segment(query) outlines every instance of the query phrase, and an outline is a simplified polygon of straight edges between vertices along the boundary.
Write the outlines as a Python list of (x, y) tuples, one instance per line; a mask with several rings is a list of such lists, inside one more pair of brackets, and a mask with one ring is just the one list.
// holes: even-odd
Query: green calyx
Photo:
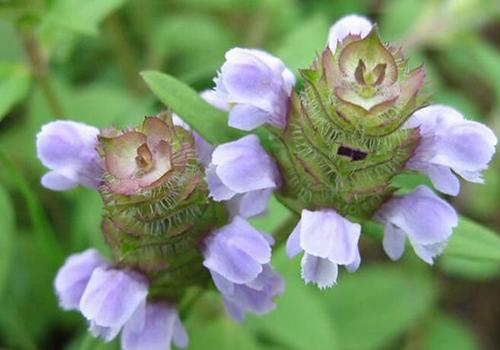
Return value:
[(144, 273), (150, 280), (150, 297), (158, 297), (176, 300), (183, 294), (186, 288), (195, 285), (204, 285), (209, 279), (208, 273), (202, 264), (203, 258), (200, 251), (200, 244), (204, 237), (214, 229), (225, 224), (227, 220), (225, 208), (220, 204), (210, 200), (203, 167), (199, 162), (192, 133), (178, 126), (173, 125), (171, 115), (167, 113), (154, 117), (147, 117), (141, 127), (124, 130), (103, 130), (99, 138), (100, 142), (98, 149), (105, 166), (105, 180), (99, 191), (105, 204), (102, 226), (107, 244), (111, 247), (115, 261), (119, 266), (131, 267)]
[(283, 177), (283, 185), (279, 194), (280, 200), (298, 213), (303, 209), (317, 210), (323, 208), (333, 208), (343, 215), (359, 222), (368, 219), (395, 190), (390, 185), (391, 179), (403, 170), (419, 141), (419, 131), (400, 128), (414, 111), (422, 106), (426, 100), (418, 94), (424, 82), (424, 72), (422, 68), (410, 70), (400, 51), (381, 42), (377, 28), (375, 27), (364, 40), (357, 36), (348, 36), (334, 53), (327, 47), (310, 68), (301, 71), (305, 87), (301, 93), (293, 93), (290, 102), (287, 128), (277, 135), (277, 142), (273, 150)]

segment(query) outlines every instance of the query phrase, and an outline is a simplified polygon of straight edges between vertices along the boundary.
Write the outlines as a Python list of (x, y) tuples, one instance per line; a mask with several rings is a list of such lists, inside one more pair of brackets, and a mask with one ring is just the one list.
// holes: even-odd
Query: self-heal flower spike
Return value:
[(250, 224), (240, 217), (235, 217), (231, 223), (217, 230), (205, 240), (203, 252), (205, 258), (203, 264), (209, 270), (215, 285), (222, 294), (227, 313), (236, 320), (242, 321), (247, 311), (259, 314), (267, 313), (275, 307), (274, 298), (283, 292), (283, 282), (280, 276), (270, 268), (272, 238), (254, 229)]
[(125, 325), (121, 337), (122, 346), (123, 350), (170, 350), (172, 341), (178, 348), (186, 348), (188, 345), (188, 339), (186, 331), (179, 318), (178, 313), (174, 306), (168, 304), (163, 302), (148, 302), (145, 308), (138, 310)]
[(70, 121), (54, 121), (43, 126), (37, 137), (37, 154), (43, 165), (51, 170), (43, 176), (41, 181), (43, 186), (52, 190), (61, 191), (69, 189), (81, 185), (97, 189), (102, 179), (103, 173), (102, 164), (96, 151), (97, 141), (98, 129), (81, 123)]
[[(277, 128), (264, 124), (260, 133), (267, 134), (271, 141), (268, 149), (280, 172), (280, 181), (275, 192), (277, 199), (302, 218), (286, 243), (289, 257), (304, 251), (302, 262), (302, 277), (307, 282), (313, 282), (322, 288), (335, 284), (339, 264), (351, 271), (357, 270), (361, 260), (357, 245), (361, 231), (361, 225), (375, 217), (386, 224), (386, 237), (383, 245), (393, 259), (402, 253), (402, 237), (408, 236), (417, 254), (428, 263), (444, 249), (445, 243), (456, 223), (456, 215), (452, 208), (438, 197), (420, 188), (414, 193), (401, 197), (393, 197), (396, 190), (393, 179), (411, 169), (421, 171), (429, 175), (437, 189), (447, 193), (458, 194), (458, 182), (452, 171), (471, 181), (481, 182), (481, 171), (485, 169), (493, 154), (497, 139), (488, 128), (476, 122), (465, 121), (462, 116), (447, 107), (426, 106), (429, 97), (422, 93), (425, 75), (423, 67), (411, 68), (401, 49), (382, 41), (377, 26), (364, 17), (352, 15), (341, 19), (331, 27), (327, 45), (308, 68), (300, 70), (302, 82), (300, 91), (292, 89), (283, 126)], [(440, 232), (430, 228), (425, 237), (417, 220), (407, 219), (412, 207), (425, 212), (423, 203), (434, 209), (432, 222), (440, 227)], [(239, 98), (252, 98), (256, 95), (241, 88)]]
[[(228, 226), (229, 218), (238, 214), (241, 208), (250, 215), (262, 211), (272, 190), (277, 184), (277, 171), (274, 164), (252, 135), (236, 145), (225, 145), (212, 157), (213, 147), (207, 143), (177, 116), (166, 112), (146, 119), (138, 127), (123, 129), (105, 129), (94, 135), (92, 153), (101, 167), (97, 189), (102, 197), (104, 206), (102, 228), (106, 242), (111, 249), (112, 257), (108, 262), (92, 249), (69, 258), (56, 277), (55, 288), (63, 308), (78, 310), (87, 319), (91, 334), (109, 341), (121, 333), (121, 346), (123, 350), (167, 350), (174, 344), (178, 347), (188, 347), (188, 337), (177, 312), (177, 306), (192, 288), (205, 289), (210, 286), (210, 271), (203, 265), (205, 257), (204, 242), (210, 241), (213, 233), (231, 227), (239, 233), (231, 240), (234, 244), (221, 251), (215, 250), (210, 257), (214, 261), (240, 257), (242, 248), (237, 242), (249, 249), (253, 246), (256, 250), (247, 252), (255, 259), (255, 264), (226, 275), (234, 284), (232, 290), (224, 293), (224, 302), (233, 317), (241, 320), (246, 312), (265, 313), (274, 308), (274, 298), (283, 291), (282, 279), (269, 267), (271, 254), (270, 242), (242, 219), (238, 217)], [(206, 180), (206, 167), (210, 161), (222, 169), (221, 178), (235, 192), (231, 197), (230, 213), (223, 203), (212, 200)], [(255, 183), (238, 182), (234, 177), (239, 173), (228, 163), (239, 160), (252, 163), (264, 176)], [(69, 147), (57, 170), (86, 163), (78, 163), (80, 155), (87, 155), (87, 151)], [(45, 146), (59, 142), (58, 133), (47, 134), (42, 131), (42, 153), (55, 157), (57, 148)], [(248, 159), (238, 147), (254, 149)], [(258, 204), (249, 202), (246, 195)]]
[(431, 105), (415, 112), (405, 124), (406, 128), (418, 128), (421, 136), (420, 142), (413, 156), (407, 164), (408, 168), (416, 170), (428, 175), (437, 190), (450, 195), (458, 195), (460, 188), (460, 184), (454, 172), (470, 182), (483, 183), (481, 172), (486, 169), (495, 152), (495, 147), (497, 143), (497, 138), (489, 128), (478, 122), (467, 120), (457, 111), (449, 107), (440, 105)]
[(304, 255), (302, 259), (302, 276), (306, 283), (312, 282), (316, 284), (321, 288), (329, 287), (336, 283), (338, 272), (338, 265), (345, 265), (349, 271), (355, 271), (358, 267), (360, 263), (360, 257), (358, 249), (358, 242), (361, 231), (361, 226), (356, 223), (352, 223), (338, 214), (334, 211), (329, 209), (316, 211), (311, 211), (303, 209), (300, 221), (288, 239), (286, 248), (288, 257), (293, 257), (304, 250)]
[(229, 115), (229, 126), (243, 130), (251, 130), (261, 125), (266, 124), (282, 129), (286, 124), (286, 118), (290, 93), (295, 82), (294, 76), (285, 66), (281, 60), (263, 51), (251, 49), (234, 48), (226, 53), (226, 61), (222, 67), (218, 76), (215, 80), (215, 96), (209, 96), (209, 101), (218, 106), (228, 106), (230, 110)]
[(247, 217), (258, 215), (266, 209), (268, 201), (273, 191), (279, 184), (279, 172), (273, 160), (264, 150), (260, 144), (259, 139), (254, 135), (249, 135), (235, 141), (220, 145), (213, 151), (211, 163), (207, 171), (207, 181), (211, 197), (217, 201), (227, 201), (227, 207), (232, 214)]
[(427, 263), (432, 264), (435, 257), (442, 253), (454, 227), (458, 226), (458, 217), (454, 209), (446, 202), (425, 186), (418, 186), (414, 192), (402, 196), (393, 198), (383, 205), (376, 215), (377, 219), (385, 225), (383, 245), (385, 251), (391, 259), (396, 260), (400, 258), (404, 251), (406, 238), (407, 236), (416, 254)]

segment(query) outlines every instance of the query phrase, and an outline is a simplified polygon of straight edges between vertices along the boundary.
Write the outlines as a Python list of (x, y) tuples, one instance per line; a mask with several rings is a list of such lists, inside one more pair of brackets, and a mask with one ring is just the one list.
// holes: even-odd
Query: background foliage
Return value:
[[(0, 347), (11, 349), (118, 349), (117, 343), (105, 344), (88, 336), (84, 322), (78, 314), (59, 310), (51, 284), (57, 268), (68, 254), (94, 246), (107, 253), (99, 228), (101, 203), (97, 193), (83, 189), (58, 194), (44, 189), (38, 183), (43, 170), (35, 155), (35, 136), (41, 125), (56, 118), (74, 119), (100, 127), (137, 125), (144, 115), (154, 114), (165, 108), (160, 101), (166, 102), (196, 128), (204, 124), (207, 137), (220, 143), (235, 136), (220, 127), (221, 115), (201, 102), (187, 85), (198, 91), (209, 88), (226, 50), (235, 46), (264, 48), (282, 58), (294, 70), (308, 65), (325, 44), (329, 27), (339, 16), (357, 11), (378, 21), (384, 38), (404, 46), (415, 65), (425, 63), (430, 92), (436, 102), (449, 104), (461, 110), (469, 118), (479, 120), (500, 131), (500, 1), (494, 0), (93, 0), (0, 0)], [(364, 260), (357, 274), (343, 273), (337, 286), (323, 293), (299, 280), (298, 260), (289, 261), (280, 249), (273, 262), (286, 279), (286, 291), (275, 312), (263, 317), (251, 317), (241, 326), (225, 318), (217, 293), (206, 293), (186, 319), (193, 349), (331, 350), (414, 349), (467, 350), (500, 348), (500, 235), (500, 161), (497, 156), (487, 173), (485, 185), (465, 185), (461, 196), (452, 200), (463, 216), (446, 252), (433, 268), (425, 265), (408, 250), (401, 262), (391, 263), (382, 252), (377, 227), (366, 227), (373, 235), (363, 237), (361, 245)], [(255, 221), (260, 228), (270, 231), (278, 228), (289, 213), (273, 200), (270, 215)], [(396, 180), (404, 188), (412, 187), (422, 179), (405, 176)], [(139, 72), (153, 69), (170, 75), (146, 72), (144, 76), (154, 93), (150, 92)]]

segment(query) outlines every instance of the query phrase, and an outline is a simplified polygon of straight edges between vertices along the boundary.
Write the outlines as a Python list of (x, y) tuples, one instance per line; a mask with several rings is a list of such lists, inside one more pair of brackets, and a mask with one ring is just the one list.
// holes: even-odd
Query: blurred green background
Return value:
[[(361, 13), (378, 22), (384, 39), (403, 46), (414, 65), (425, 64), (428, 87), (434, 101), (456, 107), (469, 117), (500, 131), (500, 0), (173, 0), (0, 0), (0, 349), (118, 349), (118, 341), (107, 345), (88, 336), (83, 318), (75, 312), (64, 312), (58, 308), (52, 285), (55, 272), (69, 254), (93, 246), (107, 254), (100, 231), (100, 200), (98, 194), (84, 188), (58, 194), (42, 188), (38, 180), (44, 171), (35, 155), (35, 136), (41, 125), (58, 117), (82, 121), (99, 127), (138, 125), (144, 116), (157, 113), (164, 108), (142, 82), (139, 72), (146, 69), (162, 70), (200, 91), (212, 86), (212, 80), (228, 49), (235, 46), (264, 48), (282, 58), (291, 69), (305, 68), (325, 45), (329, 26), (343, 14)], [(276, 254), (274, 265), (286, 277), (286, 293), (278, 302), (277, 311), (264, 317), (251, 317), (241, 326), (225, 318), (217, 293), (208, 293), (196, 304), (186, 321), (192, 349), (237, 350), (311, 350), (440, 349), (449, 350), (500, 349), (500, 236), (500, 161), (497, 156), (485, 175), (486, 185), (464, 185), (461, 196), (451, 199), (461, 214), (475, 221), (463, 219), (446, 252), (432, 268), (419, 261), (409, 249), (399, 263), (390, 262), (384, 255), (379, 240), (363, 236), (361, 244), (363, 262), (357, 274), (341, 273), (338, 286), (323, 292), (300, 281), (298, 260), (288, 261), (281, 248)], [(257, 226), (272, 232), (285, 214), (283, 208), (273, 201), (272, 215), (256, 221)]]

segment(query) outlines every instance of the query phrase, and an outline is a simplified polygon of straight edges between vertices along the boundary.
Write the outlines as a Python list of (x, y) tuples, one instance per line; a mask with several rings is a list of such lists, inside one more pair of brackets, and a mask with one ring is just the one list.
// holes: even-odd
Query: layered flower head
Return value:
[(99, 137), (106, 171), (109, 176), (108, 183), (112, 191), (127, 195), (136, 194), (141, 190), (145, 190), (160, 186), (163, 181), (177, 168), (185, 166), (186, 155), (174, 153), (172, 145), (179, 142), (176, 138), (173, 125), (167, 123), (172, 120), (155, 117), (147, 117), (141, 128), (121, 131), (113, 130), (104, 130)]

